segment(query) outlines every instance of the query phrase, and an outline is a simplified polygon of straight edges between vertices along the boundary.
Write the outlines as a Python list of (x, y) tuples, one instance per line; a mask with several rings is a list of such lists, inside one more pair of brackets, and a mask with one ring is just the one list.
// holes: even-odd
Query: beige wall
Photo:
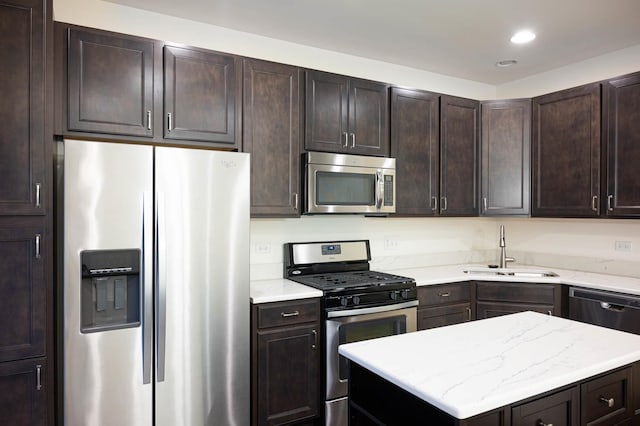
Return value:
[[(335, 239), (371, 239), (373, 266), (385, 269), (468, 262), (495, 263), (498, 255), (497, 234), (500, 222), (507, 226), (507, 241), (509, 254), (516, 256), (520, 263), (640, 276), (640, 222), (636, 220), (548, 220), (544, 219), (430, 218), (411, 219), (391, 218), (367, 218), (356, 216), (321, 216), (296, 219), (252, 219), (251, 259), (253, 279), (281, 277), (282, 271), (282, 243), (290, 241), (305, 241)], [(54, 0), (54, 20), (131, 34), (312, 68), (477, 99), (530, 97), (573, 86), (640, 70), (640, 45), (497, 87), (395, 65), (313, 48), (129, 8), (97, 0)], [(632, 252), (614, 251), (615, 240), (632, 242)]]

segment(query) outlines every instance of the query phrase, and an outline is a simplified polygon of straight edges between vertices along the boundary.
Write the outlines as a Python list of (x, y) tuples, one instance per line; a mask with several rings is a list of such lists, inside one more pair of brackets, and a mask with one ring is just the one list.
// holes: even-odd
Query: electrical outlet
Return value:
[(615, 246), (615, 251), (619, 251), (628, 252), (632, 251), (632, 242), (630, 241), (617, 241), (616, 239), (615, 243), (614, 248)]
[(387, 250), (394, 250), (398, 248), (398, 242), (396, 239), (390, 238), (385, 238), (384, 243), (384, 248)]
[(256, 254), (267, 254), (271, 253), (272, 248), (271, 243), (267, 242), (260, 242), (254, 244), (254, 250)]

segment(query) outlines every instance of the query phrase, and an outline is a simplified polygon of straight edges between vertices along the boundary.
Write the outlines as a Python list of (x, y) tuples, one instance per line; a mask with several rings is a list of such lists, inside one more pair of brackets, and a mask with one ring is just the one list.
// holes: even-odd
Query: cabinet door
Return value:
[(477, 200), (478, 196), (478, 134), (479, 102), (467, 99), (446, 96), (442, 96), (441, 104), (440, 177), (440, 214), (447, 216), (474, 216), (478, 214)]
[(312, 151), (344, 152), (349, 142), (348, 108), (349, 84), (349, 77), (314, 71), (306, 71), (305, 148)]
[(397, 189), (396, 214), (407, 216), (432, 216), (437, 214), (438, 206), (439, 142), (439, 95), (426, 92), (395, 88), (391, 88), (391, 156), (396, 159), (396, 183)]
[(29, 225), (24, 221), (6, 220), (0, 222), (0, 292), (0, 351), (0, 362), (21, 358), (44, 355), (46, 290), (44, 272), (44, 227), (36, 221)]
[(581, 389), (581, 410), (582, 424), (587, 425), (616, 425), (633, 417), (634, 411), (632, 407), (632, 372), (630, 367), (629, 367), (583, 383), (580, 385)]
[(296, 67), (250, 59), (244, 59), (243, 151), (251, 154), (251, 213), (252, 217), (269, 216), (282, 216), (295, 217), (300, 215), (299, 197), (300, 189), (300, 151), (302, 131), (301, 102), (301, 70)]
[(359, 79), (349, 79), (349, 140), (347, 153), (363, 155), (388, 156), (389, 152), (389, 132), (388, 117), (389, 87), (385, 84)]
[(258, 336), (258, 372), (257, 376), (258, 384), (258, 425), (277, 425), (318, 415), (319, 406), (319, 375), (320, 351), (318, 347), (318, 329), (316, 325), (285, 328), (277, 328), (270, 331), (259, 331)]
[(45, 214), (45, 209), (43, 195), (45, 180), (45, 82), (44, 15), (43, 0), (32, 0), (17, 2), (0, 1), (0, 120), (1, 124), (0, 129), (0, 215)]
[(153, 106), (153, 63), (154, 45), (153, 41), (122, 35), (97, 31), (69, 29), (68, 38), (68, 130), (73, 131), (149, 137), (153, 136), (151, 121)]
[(606, 216), (615, 216), (635, 217), (640, 216), (640, 155), (640, 73), (628, 77), (611, 81), (605, 86), (608, 102), (606, 142), (607, 162), (607, 173)]
[(44, 359), (34, 359), (30, 360), (0, 363), (0, 425), (33, 426), (47, 424), (46, 395), (44, 385), (46, 364)]
[(463, 303), (461, 304), (449, 305), (436, 307), (419, 309), (417, 313), (417, 326), (418, 330), (433, 328), (461, 323), (471, 321), (473, 318), (472, 308), (470, 303)]
[(209, 142), (230, 147), (236, 147), (236, 128), (241, 114), (237, 108), (240, 104), (241, 66), (240, 60), (235, 56), (178, 47), (164, 46), (164, 105), (165, 113), (164, 138)]
[(527, 311), (539, 312), (540, 313), (559, 316), (559, 313), (553, 305), (547, 305), (527, 303), (494, 302), (493, 302), (476, 302), (476, 319), (483, 319)]
[(539, 426), (543, 425), (564, 426), (576, 426), (580, 425), (579, 411), (579, 399), (577, 387), (574, 387), (512, 408), (511, 423), (514, 426)]
[(482, 124), (481, 153), (481, 198), (480, 213), (485, 216), (514, 215), (528, 215), (530, 211), (530, 132), (531, 100), (519, 100), (497, 101), (483, 102), (481, 106)]
[(532, 177), (533, 181), (532, 216), (549, 216), (590, 217), (599, 216), (600, 170), (600, 84), (597, 83), (533, 98), (533, 122)]

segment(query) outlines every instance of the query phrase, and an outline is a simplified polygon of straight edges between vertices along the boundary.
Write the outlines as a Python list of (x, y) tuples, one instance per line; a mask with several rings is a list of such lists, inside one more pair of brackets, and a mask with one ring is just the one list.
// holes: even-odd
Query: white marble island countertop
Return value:
[(459, 419), (465, 419), (608, 371), (640, 360), (640, 336), (532, 312), (523, 312), (504, 316), (400, 335), (341, 345), (339, 353), (432, 405)]

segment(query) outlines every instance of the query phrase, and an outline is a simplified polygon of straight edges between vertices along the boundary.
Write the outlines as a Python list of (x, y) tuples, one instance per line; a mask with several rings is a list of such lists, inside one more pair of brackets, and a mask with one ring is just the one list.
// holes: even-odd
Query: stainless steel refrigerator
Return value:
[(226, 425), (248, 426), (250, 413), (249, 288), (249, 154), (204, 150), (71, 140), (60, 143), (63, 190), (63, 279), (61, 340), (63, 349), (64, 423), (69, 426)]

